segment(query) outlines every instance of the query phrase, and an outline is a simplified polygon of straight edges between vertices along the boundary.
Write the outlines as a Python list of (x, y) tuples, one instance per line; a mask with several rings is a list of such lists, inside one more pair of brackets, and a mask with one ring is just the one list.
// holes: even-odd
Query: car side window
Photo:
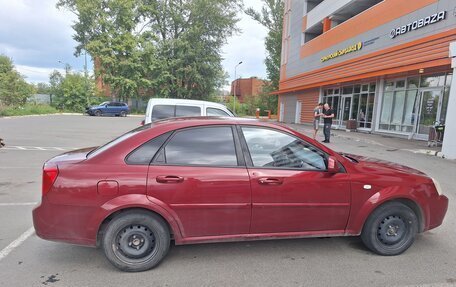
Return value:
[(197, 116), (201, 116), (201, 108), (197, 106), (190, 106), (176, 105), (176, 109), (175, 114), (176, 117)]
[(238, 165), (233, 134), (231, 127), (225, 126), (220, 127), (208, 127), (194, 128), (178, 131), (175, 134), (168, 142), (164, 149), (164, 153), (157, 157), (159, 162), (163, 162), (174, 165), (193, 165), (216, 166), (236, 166)]
[(175, 115), (175, 106), (173, 105), (154, 105), (152, 111), (152, 120), (156, 120), (168, 118), (176, 116)]
[(127, 156), (125, 160), (127, 164), (136, 165), (149, 165), (156, 153), (171, 134), (171, 132), (163, 134), (152, 139), (137, 148)]
[(294, 168), (306, 170), (318, 170), (323, 171), (327, 169), (326, 164), (326, 157), (324, 153), (308, 143), (302, 140), (282, 132), (266, 128), (250, 127), (242, 127), (243, 134), (249, 150), (254, 167), (286, 168)]
[(206, 111), (206, 115), (209, 116), (230, 116), (229, 114), (222, 110), (217, 108), (207, 108)]

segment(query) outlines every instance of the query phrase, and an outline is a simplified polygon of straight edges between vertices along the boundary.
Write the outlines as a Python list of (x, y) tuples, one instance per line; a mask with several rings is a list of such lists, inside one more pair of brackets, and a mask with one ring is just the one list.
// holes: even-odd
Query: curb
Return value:
[(445, 158), (445, 156), (441, 151), (437, 151), (424, 149), (413, 150), (403, 149), (406, 151), (410, 151), (408, 152), (423, 154), (431, 156), (436, 156), (440, 158)]

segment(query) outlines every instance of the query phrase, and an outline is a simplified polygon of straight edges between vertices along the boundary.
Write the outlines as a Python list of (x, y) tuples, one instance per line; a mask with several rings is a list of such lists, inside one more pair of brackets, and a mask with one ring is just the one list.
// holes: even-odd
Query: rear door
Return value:
[(350, 207), (350, 186), (348, 174), (344, 173), (331, 174), (327, 172), (327, 155), (309, 143), (279, 130), (253, 126), (242, 126), (241, 132), (250, 155), (247, 164), (251, 182), (252, 192), (252, 214), (251, 233), (307, 232), (318, 231), (327, 231), (331, 233), (343, 232), (348, 219)]
[(233, 133), (233, 126), (204, 126), (178, 130), (172, 135), (160, 150), (149, 167), (147, 189), (148, 196), (166, 203), (174, 211), (182, 225), (184, 237), (195, 237), (225, 235), (248, 234), (250, 225), (251, 207), (251, 193), (249, 176), (244, 162), (237, 133)]

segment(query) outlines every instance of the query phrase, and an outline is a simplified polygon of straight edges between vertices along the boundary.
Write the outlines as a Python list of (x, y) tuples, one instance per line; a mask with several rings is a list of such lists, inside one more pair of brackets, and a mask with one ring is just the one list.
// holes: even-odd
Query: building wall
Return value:
[(299, 93), (298, 97), (297, 95), (297, 99), (301, 104), (301, 109), (300, 122), (303, 123), (312, 123), (314, 118), (313, 116), (314, 112), (313, 111), (316, 105), (318, 104), (319, 100), (320, 91), (317, 87), (317, 89), (311, 89), (304, 92)]
[(240, 102), (244, 102), (247, 96), (255, 96), (259, 95), (262, 91), (263, 86), (265, 85), (265, 81), (257, 78), (258, 77), (252, 77), (250, 78), (244, 78), (238, 79), (232, 82), (231, 87), (231, 94), (234, 95), (234, 89), (236, 86), (236, 95)]
[[(396, 0), (385, 0), (328, 31), (314, 39), (302, 45), (302, 32), (307, 29), (306, 17), (303, 13), (305, 4), (305, 0), (292, 0), (287, 25), (290, 32), (286, 54), (285, 66), (282, 70), (280, 89), (282, 91), (315, 86), (323, 81), (332, 81), (336, 82), (353, 80), (367, 76), (375, 76), (374, 73), (386, 74), (391, 69), (414, 69), (413, 65), (422, 64), (429, 66), (439, 66), (444, 62), (449, 65), (448, 52), (449, 42), (456, 40), (456, 17), (454, 13), (456, 2), (452, 0), (416, 0), (412, 1)], [(446, 10), (445, 20), (390, 38), (390, 34), (393, 29), (439, 12)], [(356, 51), (322, 62), (321, 58), (334, 52), (351, 46), (361, 42), (362, 48)], [(399, 52), (408, 47), (405, 54)]]

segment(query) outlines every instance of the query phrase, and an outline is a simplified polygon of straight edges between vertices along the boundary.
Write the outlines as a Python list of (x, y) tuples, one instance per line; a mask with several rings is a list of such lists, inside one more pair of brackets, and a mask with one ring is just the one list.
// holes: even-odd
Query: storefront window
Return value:
[(371, 128), (371, 126), (373, 115), (373, 109), (374, 105), (375, 93), (370, 93), (368, 99), (368, 104), (367, 111), (368, 111), (367, 115), (367, 119), (366, 128)]
[(446, 86), (450, 86), (451, 84), (452, 79), (452, 75), (450, 72), (448, 75), (447, 73), (445, 84)]
[(353, 86), (349, 86), (347, 87), (343, 87), (342, 90), (342, 94), (346, 95), (347, 94), (352, 94), (353, 92)]
[(380, 129), (388, 130), (390, 122), (393, 103), (393, 97), (394, 93), (392, 92), (385, 92), (383, 98), (382, 109), (380, 123)]
[(407, 88), (410, 89), (415, 89), (419, 87), (419, 77), (411, 77), (413, 78), (408, 78), (407, 81)]
[(405, 104), (404, 111), (404, 115), (402, 123), (402, 131), (405, 132), (412, 132), (414, 127), (417, 114), (416, 109), (417, 111), (417, 105), (416, 101), (417, 101), (418, 90), (410, 90), (408, 91), (407, 91)]
[(450, 87), (446, 87), (444, 90), (444, 92), (442, 102), (442, 108), (441, 110), (439, 122), (442, 124), (446, 123), (445, 122), (447, 110), (449, 94), (450, 89), (448, 88)]
[(385, 91), (391, 91), (395, 89), (395, 82), (393, 81), (387, 81), (385, 84)]
[(421, 79), (420, 87), (435, 87), (444, 86), (445, 82), (445, 75), (440, 75), (436, 76), (423, 76)]
[(333, 109), (335, 113), (334, 124), (344, 126), (349, 119), (356, 120), (359, 128), (371, 128), (376, 85), (375, 83), (368, 83), (366, 84), (353, 85), (336, 88), (326, 89), (324, 92), (323, 102), (328, 103)]
[(359, 95), (354, 94), (352, 100), (352, 107), (351, 112), (350, 119), (357, 119), (359, 104)]
[(396, 89), (401, 89), (405, 88), (405, 80), (400, 80), (396, 82)]
[(388, 80), (385, 84), (385, 89), (382, 101), (382, 105), (380, 117), (379, 130), (384, 130), (397, 132), (410, 133), (416, 132), (416, 133), (424, 136), (428, 134), (429, 128), (438, 120), (442, 121), (445, 119), (448, 102), (448, 88), (444, 88), (445, 83), (451, 75), (441, 74), (435, 75), (428, 75), (420, 77), (411, 77), (406, 79)]
[(394, 95), (394, 100), (393, 111), (391, 120), (391, 124), (389, 129), (395, 131), (400, 131), (402, 122), (404, 105), (405, 105), (405, 96), (406, 92), (404, 91), (396, 91)]

